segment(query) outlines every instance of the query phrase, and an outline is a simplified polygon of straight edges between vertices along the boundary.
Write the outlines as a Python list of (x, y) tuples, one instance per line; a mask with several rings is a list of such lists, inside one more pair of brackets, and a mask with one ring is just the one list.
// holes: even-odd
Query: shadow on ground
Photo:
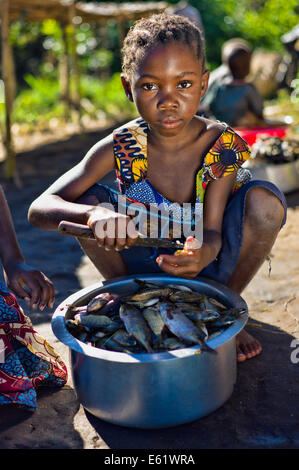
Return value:
[[(260, 322), (254, 322), (260, 326), (247, 327), (263, 345), (263, 355), (238, 365), (238, 376), (234, 391), (229, 400), (221, 407), (209, 415), (193, 422), (171, 428), (157, 429), (137, 429), (118, 426), (105, 422), (86, 412), (86, 416), (90, 423), (110, 448), (116, 449), (184, 449), (251, 448), (299, 448), (299, 433), (298, 422), (299, 416), (297, 400), (299, 391), (298, 374), (299, 365), (291, 362), (291, 352), (295, 350), (290, 347), (293, 337), (278, 329)], [(299, 344), (297, 356), (299, 362)]]
[(66, 449), (73, 449), (82, 448), (83, 444), (80, 435), (74, 428), (73, 423), (74, 417), (80, 407), (74, 391), (70, 388), (65, 387), (60, 390), (42, 389), (38, 392), (38, 410), (33, 412), (25, 410), (21, 408), (15, 408), (8, 406), (1, 407), (0, 422), (0, 447), (3, 449)]

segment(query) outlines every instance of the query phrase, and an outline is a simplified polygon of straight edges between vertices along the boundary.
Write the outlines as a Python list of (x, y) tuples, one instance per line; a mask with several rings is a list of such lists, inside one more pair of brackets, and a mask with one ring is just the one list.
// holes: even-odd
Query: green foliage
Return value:
[(57, 81), (50, 78), (40, 76), (36, 78), (31, 75), (26, 75), (25, 80), (29, 88), (21, 91), (15, 100), (13, 117), (15, 122), (22, 123), (33, 124), (39, 121), (45, 122), (53, 117), (59, 117), (63, 115), (63, 107), (61, 103), (59, 103), (59, 90)]
[(82, 79), (81, 86), (82, 95), (88, 99), (95, 108), (95, 112), (98, 111), (104, 112), (108, 117), (121, 118), (136, 113), (135, 106), (127, 99), (122, 86), (119, 73), (113, 75), (110, 79), (105, 81), (85, 75)]
[[(36, 78), (28, 74), (25, 78), (28, 88), (21, 91), (16, 98), (14, 105), (13, 120), (17, 123), (25, 123), (29, 125), (34, 125), (38, 123), (45, 126), (52, 117), (64, 119), (64, 104), (61, 102), (58, 82), (54, 76), (40, 76)], [(114, 74), (109, 80), (101, 80), (95, 77), (84, 75), (81, 82), (82, 104), (88, 102), (88, 111), (85, 111), (93, 118), (98, 118), (99, 114), (104, 115), (110, 118), (119, 119), (125, 118), (136, 115), (135, 106), (127, 98), (123, 90), (119, 74)], [(4, 106), (0, 107), (0, 121), (4, 122)]]
[[(62, 30), (56, 21), (50, 19), (41, 23), (27, 24), (25, 17), (12, 23), (10, 36), (10, 40), (13, 45), (18, 83), (18, 93), (14, 108), (14, 122), (33, 124), (41, 121), (46, 122), (53, 117), (64, 119), (64, 104), (59, 100), (58, 69), (59, 61), (65, 47)], [(212, 70), (221, 63), (221, 46), (227, 40), (233, 37), (242, 37), (248, 40), (254, 48), (261, 48), (278, 51), (285, 51), (281, 42), (281, 37), (298, 23), (298, 0), (225, 0), (189, 0), (190, 4), (198, 9), (201, 15), (206, 41), (208, 67)], [(117, 118), (135, 114), (134, 105), (128, 101), (123, 91), (119, 76), (120, 66), (120, 54), (119, 31), (116, 23), (111, 21), (104, 25), (91, 25), (83, 22), (76, 25), (75, 32), (77, 53), (81, 72), (81, 91), (86, 113), (96, 118), (101, 112), (108, 116)], [(67, 28), (68, 47), (71, 47), (70, 30)], [(3, 123), (3, 106), (0, 106), (0, 119)], [(179, 0), (168, 0), (168, 3), (176, 4)], [(127, 30), (131, 23), (127, 22)]]

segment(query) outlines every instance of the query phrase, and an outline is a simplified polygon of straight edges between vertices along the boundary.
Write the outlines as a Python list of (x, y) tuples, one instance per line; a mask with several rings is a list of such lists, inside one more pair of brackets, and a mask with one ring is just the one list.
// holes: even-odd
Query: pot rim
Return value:
[(88, 345), (71, 335), (67, 329), (65, 323), (65, 316), (70, 306), (78, 303), (88, 296), (94, 293), (96, 295), (115, 285), (123, 285), (137, 278), (142, 280), (146, 280), (152, 282), (163, 281), (191, 286), (194, 290), (198, 290), (200, 286), (207, 285), (213, 289), (215, 294), (228, 298), (233, 305), (238, 308), (242, 308), (246, 311), (237, 319), (233, 325), (228, 327), (225, 331), (216, 337), (206, 341), (207, 345), (214, 349), (216, 349), (236, 336), (244, 327), (248, 319), (248, 309), (245, 300), (239, 295), (227, 287), (212, 280), (201, 277), (194, 279), (181, 278), (176, 276), (155, 274), (136, 274), (134, 275), (124, 276), (101, 282), (96, 283), (80, 290), (66, 298), (56, 309), (52, 317), (51, 325), (53, 332), (58, 339), (72, 350), (82, 354), (86, 356), (109, 361), (130, 363), (149, 362), (174, 359), (178, 359), (196, 354), (206, 354), (205, 350), (201, 353), (199, 345), (197, 345), (175, 350), (163, 352), (130, 354), (128, 353), (105, 350)]

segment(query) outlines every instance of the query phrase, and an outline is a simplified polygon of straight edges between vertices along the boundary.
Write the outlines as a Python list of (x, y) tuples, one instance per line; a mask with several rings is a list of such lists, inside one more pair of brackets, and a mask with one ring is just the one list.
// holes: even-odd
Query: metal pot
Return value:
[[(94, 415), (106, 421), (120, 425), (141, 428), (158, 428), (174, 426), (195, 420), (213, 411), (222, 405), (231, 396), (236, 379), (236, 346), (235, 337), (244, 327), (248, 318), (246, 302), (239, 296), (226, 287), (208, 279), (191, 280), (165, 275), (148, 274), (144, 275), (121, 277), (85, 288), (72, 295), (59, 305), (52, 318), (52, 330), (59, 340), (70, 348), (70, 364), (74, 387), (78, 398), (84, 408)], [(69, 333), (65, 325), (65, 320), (71, 317), (69, 305), (79, 306), (85, 304), (94, 296), (104, 291), (132, 294), (138, 289), (134, 281), (136, 277), (163, 285), (172, 284), (181, 284), (213, 297), (228, 307), (244, 308), (246, 312), (231, 326), (220, 335), (207, 341), (208, 345), (219, 353), (200, 352), (198, 345), (173, 351), (150, 354), (130, 354), (104, 350), (90, 346), (78, 340)]]

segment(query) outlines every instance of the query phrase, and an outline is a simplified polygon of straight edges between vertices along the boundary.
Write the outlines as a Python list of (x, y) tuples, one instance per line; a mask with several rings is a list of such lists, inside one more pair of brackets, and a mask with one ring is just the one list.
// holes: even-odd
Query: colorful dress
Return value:
[(38, 333), (33, 327), (29, 318), (25, 316), (14, 295), (8, 290), (4, 284), (0, 283), (0, 405), (15, 405), (22, 406), (30, 410), (37, 410), (37, 401), (36, 388), (43, 386), (63, 386), (67, 380), (67, 370), (65, 364), (49, 343), (43, 338)]
[[(139, 118), (115, 130), (113, 135), (114, 139), (114, 154), (117, 166), (117, 174), (120, 184), (120, 191), (130, 199), (147, 204), (161, 204), (167, 206), (174, 203), (167, 200), (163, 195), (159, 194), (147, 179), (147, 141), (148, 125), (143, 119)], [(226, 176), (237, 170), (237, 177), (234, 192), (250, 180), (251, 176), (249, 171), (241, 168), (242, 164), (250, 157), (250, 150), (248, 144), (237, 134), (229, 127), (226, 124), (223, 132), (211, 148), (204, 157), (202, 166), (198, 171), (196, 177), (196, 202), (203, 204), (206, 189), (209, 182)]]
[[(223, 217), (222, 228), (222, 246), (217, 258), (199, 273), (199, 277), (205, 277), (226, 285), (238, 261), (242, 244), (245, 215), (245, 204), (248, 191), (258, 187), (267, 190), (278, 198), (284, 207), (285, 214), (282, 227), (286, 222), (287, 205), (284, 195), (275, 185), (268, 181), (252, 180), (250, 172), (240, 167), (250, 156), (249, 145), (231, 128), (225, 125), (223, 132), (203, 158), (203, 164), (198, 170), (196, 176), (196, 203), (192, 204), (195, 208), (203, 206), (206, 188), (209, 182), (226, 176), (237, 170), (237, 176), (233, 193), (226, 206)], [(113, 205), (115, 210), (119, 211), (118, 198), (120, 193), (125, 194), (127, 201), (141, 202), (145, 205), (163, 205), (167, 207), (173, 204), (157, 191), (147, 179), (147, 138), (148, 126), (146, 122), (140, 118), (130, 122), (114, 131), (114, 152), (117, 168), (117, 175), (119, 183), (119, 191), (100, 182), (95, 184), (86, 191), (85, 195), (94, 195), (102, 202), (107, 202)], [(158, 273), (163, 273), (155, 259), (161, 254), (173, 254), (176, 249), (134, 246), (128, 249), (121, 250), (120, 254), (127, 268), (129, 274)], [(183, 242), (185, 237), (181, 237)]]

